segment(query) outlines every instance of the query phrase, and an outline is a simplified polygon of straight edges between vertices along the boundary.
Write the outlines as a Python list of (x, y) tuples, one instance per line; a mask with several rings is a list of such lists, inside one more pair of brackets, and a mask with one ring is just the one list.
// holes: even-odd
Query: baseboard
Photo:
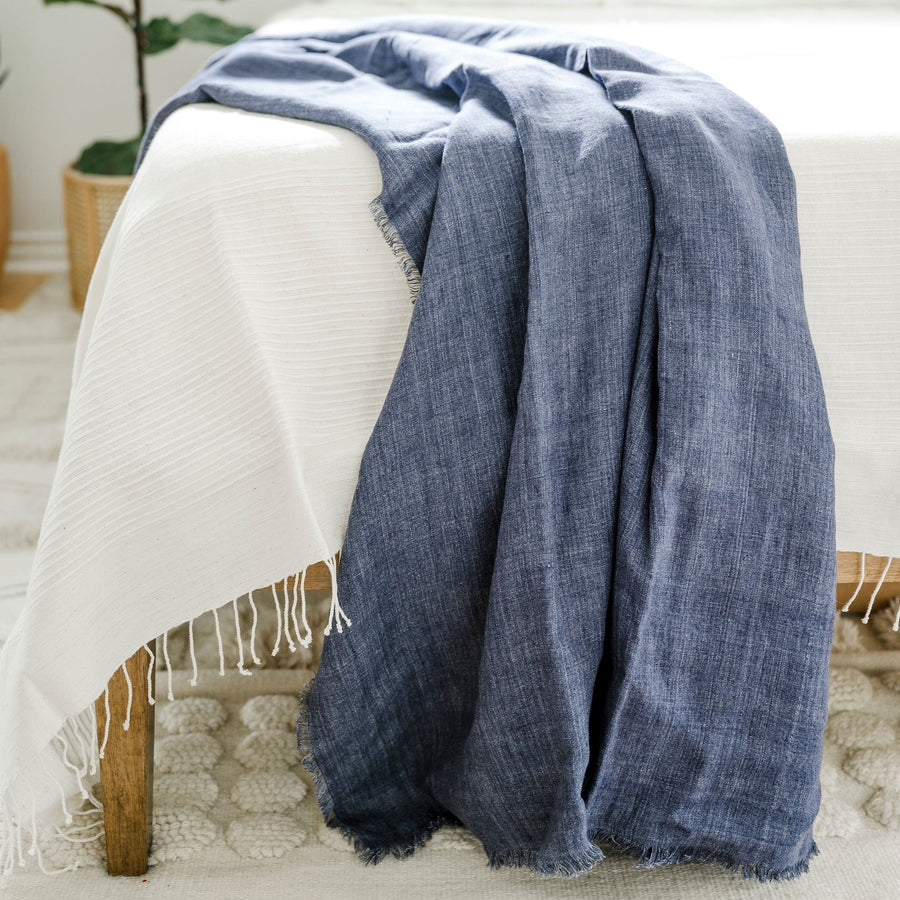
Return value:
[(39, 231), (12, 231), (6, 268), (9, 272), (30, 272), (53, 273), (66, 271), (68, 266), (65, 231), (41, 230)]

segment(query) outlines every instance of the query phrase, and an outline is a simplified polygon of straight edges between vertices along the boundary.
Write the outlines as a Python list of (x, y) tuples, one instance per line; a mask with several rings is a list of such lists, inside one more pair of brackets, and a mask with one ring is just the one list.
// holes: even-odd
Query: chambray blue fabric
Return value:
[(423, 277), (402, 358), (362, 462), (340, 567), (339, 598), (355, 625), (329, 638), (297, 729), (324, 813), (369, 860), (410, 853), (444, 822), (462, 822), (481, 838), (493, 865), (524, 865), (544, 874), (574, 874), (592, 867), (608, 842), (651, 864), (707, 858), (765, 880), (805, 872), (814, 843), (835, 584), (832, 445), (820, 379), (803, 307), (793, 179), (779, 134), (755, 109), (705, 76), (650, 52), (603, 40), (505, 23), (416, 17), (371, 20), (293, 37), (251, 37), (222, 52), (159, 114), (146, 140), (170, 112), (187, 102), (211, 102), (344, 126), (363, 136), (381, 161), (384, 210)]

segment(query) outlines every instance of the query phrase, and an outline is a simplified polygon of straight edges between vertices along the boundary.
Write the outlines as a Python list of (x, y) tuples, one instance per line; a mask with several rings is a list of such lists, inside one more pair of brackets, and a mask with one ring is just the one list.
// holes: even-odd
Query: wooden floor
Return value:
[(0, 283), (0, 310), (14, 310), (21, 306), (32, 293), (51, 277), (49, 274), (39, 273), (21, 273), (5, 272)]

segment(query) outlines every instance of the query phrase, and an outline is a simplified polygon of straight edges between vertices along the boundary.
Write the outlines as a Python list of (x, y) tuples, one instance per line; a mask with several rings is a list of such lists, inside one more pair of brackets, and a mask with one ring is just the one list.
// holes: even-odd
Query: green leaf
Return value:
[(131, 175), (134, 169), (141, 142), (141, 136), (131, 140), (122, 142), (104, 141), (98, 141), (84, 149), (75, 166), (77, 170), (87, 174), (110, 175)]
[(176, 23), (165, 17), (158, 17), (151, 20), (143, 28), (145, 40), (144, 51), (147, 55), (159, 53), (170, 48), (182, 40), (187, 40), (222, 45), (228, 45), (254, 31), (250, 26), (232, 25), (217, 17), (202, 13), (195, 13), (180, 23)]
[(143, 47), (145, 55), (155, 54), (166, 50), (176, 45), (181, 40), (181, 33), (180, 26), (165, 17), (158, 17), (152, 19), (143, 26)]
[(195, 13), (182, 23), (181, 30), (184, 39), (220, 45), (228, 45), (251, 33), (254, 29), (248, 26), (230, 24), (217, 17), (201, 13)]
[(45, 5), (51, 5), (61, 3), (75, 2), (79, 2), (88, 5), (100, 5), (98, 0), (43, 0)]

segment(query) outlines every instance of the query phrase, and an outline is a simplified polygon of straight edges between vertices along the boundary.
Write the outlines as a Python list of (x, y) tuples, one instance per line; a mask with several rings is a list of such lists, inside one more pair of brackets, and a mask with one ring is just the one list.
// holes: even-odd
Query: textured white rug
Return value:
[[(196, 655), (201, 668), (197, 686), (191, 688), (184, 634), (170, 637), (175, 702), (165, 701), (159, 690), (153, 853), (149, 875), (136, 879), (109, 878), (104, 871), (104, 845), (100, 815), (89, 802), (73, 824), (46, 831), (44, 865), (62, 867), (77, 859), (81, 868), (51, 879), (39, 872), (33, 857), (8, 880), (9, 897), (117, 899), (138, 888), (148, 898), (207, 898), (300, 895), (313, 898), (568, 898), (789, 898), (895, 900), (900, 897), (900, 639), (890, 628), (896, 604), (863, 628), (855, 618), (841, 617), (836, 624), (830, 716), (823, 770), (823, 805), (815, 828), (821, 852), (807, 875), (794, 882), (761, 885), (701, 862), (654, 869), (640, 869), (627, 857), (613, 853), (586, 876), (570, 881), (546, 880), (519, 870), (490, 871), (478, 840), (462, 829), (444, 829), (413, 859), (367, 867), (358, 861), (341, 838), (325, 828), (293, 745), (296, 697), (315, 667), (318, 647), (277, 661), (292, 668), (257, 670), (252, 678), (217, 674), (218, 651), (212, 626), (195, 623)], [(19, 608), (62, 433), (77, 316), (67, 306), (63, 280), (50, 281), (20, 312), (0, 315), (0, 642)]]
[(83, 841), (74, 845), (50, 828), (42, 841), (47, 866), (63, 866), (77, 859), (84, 868), (51, 879), (37, 871), (33, 858), (12, 876), (8, 886), (15, 898), (64, 897), (118, 898), (140, 886), (142, 896), (211, 898), (289, 895), (329, 898), (584, 898), (789, 898), (895, 900), (900, 894), (900, 854), (896, 853), (900, 820), (900, 744), (896, 741), (900, 714), (900, 670), (874, 677), (848, 666), (833, 670), (831, 715), (823, 774), (825, 793), (817, 828), (820, 852), (807, 875), (794, 882), (761, 885), (701, 862), (654, 869), (637, 868), (629, 858), (613, 853), (586, 876), (571, 881), (546, 880), (518, 870), (489, 871), (478, 840), (462, 829), (443, 829), (413, 859), (364, 867), (336, 833), (324, 827), (305, 772), (298, 764), (293, 735), (297, 694), (311, 673), (306, 670), (261, 670), (249, 678), (203, 670), (195, 688), (189, 688), (189, 672), (174, 675), (175, 702), (159, 701), (152, 865), (146, 877), (134, 879), (110, 878), (103, 869), (104, 846), (99, 812), (76, 816), (74, 827), (59, 830)]

